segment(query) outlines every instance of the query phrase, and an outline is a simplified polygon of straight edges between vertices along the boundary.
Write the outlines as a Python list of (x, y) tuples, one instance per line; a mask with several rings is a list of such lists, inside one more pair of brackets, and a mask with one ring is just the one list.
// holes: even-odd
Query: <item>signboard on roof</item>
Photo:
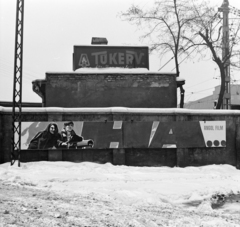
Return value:
[(120, 46), (122, 47), (114, 46), (74, 46), (73, 61), (73, 69), (74, 71), (80, 68), (88, 68), (86, 67), (95, 68), (106, 68), (111, 67), (132, 68), (145, 68), (149, 69), (149, 64), (148, 47), (138, 47)]

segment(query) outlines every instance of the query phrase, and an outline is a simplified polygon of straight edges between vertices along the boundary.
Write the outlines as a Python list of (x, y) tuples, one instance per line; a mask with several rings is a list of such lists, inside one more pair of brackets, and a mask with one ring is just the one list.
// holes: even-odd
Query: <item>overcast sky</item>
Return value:
[[(91, 45), (91, 37), (106, 37), (108, 40), (108, 45), (119, 45), (148, 46), (148, 41), (140, 41), (139, 38), (143, 33), (137, 30), (137, 27), (121, 20), (118, 15), (121, 11), (125, 11), (130, 7), (132, 3), (136, 3), (144, 7), (151, 6), (154, 0), (48, 0), (25, 0), (24, 15), (24, 31), (23, 54), (23, 102), (41, 102), (41, 98), (32, 91), (32, 81), (36, 79), (44, 79), (46, 72), (52, 71), (56, 72), (67, 71), (72, 71), (72, 54), (74, 45)], [(13, 87), (14, 53), (15, 37), (16, 0), (0, 0), (0, 101), (12, 101)], [(210, 60), (208, 61), (195, 62), (185, 61), (180, 65), (181, 76), (186, 80), (185, 91), (185, 101), (192, 101), (212, 94), (214, 87), (220, 84), (220, 79), (215, 79), (219, 74), (217, 66)], [(158, 71), (172, 56), (167, 56), (161, 62), (156, 54), (152, 54), (149, 61), (150, 67), (150, 71)], [(161, 70), (165, 72), (174, 72), (174, 62), (172, 61)], [(240, 9), (240, 0), (229, 0), (230, 5)], [(223, 0), (212, 0), (210, 1), (221, 6)], [(237, 72), (233, 72), (232, 75), (235, 80), (240, 80)]]

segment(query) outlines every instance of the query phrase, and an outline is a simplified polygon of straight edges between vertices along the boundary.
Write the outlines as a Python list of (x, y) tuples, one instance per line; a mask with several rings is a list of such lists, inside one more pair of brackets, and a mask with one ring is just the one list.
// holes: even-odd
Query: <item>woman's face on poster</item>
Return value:
[(53, 134), (55, 133), (55, 127), (56, 126), (52, 125), (50, 127), (50, 133)]

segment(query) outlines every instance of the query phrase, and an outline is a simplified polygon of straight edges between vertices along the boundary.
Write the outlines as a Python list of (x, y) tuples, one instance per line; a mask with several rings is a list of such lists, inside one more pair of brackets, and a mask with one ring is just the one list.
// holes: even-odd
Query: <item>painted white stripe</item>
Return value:
[(152, 127), (151, 133), (150, 136), (149, 143), (148, 147), (149, 147), (156, 132), (159, 124), (159, 121), (154, 121)]
[(119, 146), (119, 142), (110, 142), (110, 147), (108, 148), (118, 148)]
[(75, 134), (81, 135), (82, 135), (82, 134), (84, 123), (83, 121), (78, 121), (74, 122), (74, 131), (77, 133)]
[[(122, 121), (114, 121), (113, 128), (113, 129), (117, 130), (115, 129), (122, 129)], [(119, 146), (119, 142), (110, 142), (110, 147), (108, 148), (118, 148)]]
[(177, 148), (176, 144), (163, 144), (162, 148)]
[(114, 129), (121, 129), (122, 127), (122, 121), (114, 121), (113, 128)]

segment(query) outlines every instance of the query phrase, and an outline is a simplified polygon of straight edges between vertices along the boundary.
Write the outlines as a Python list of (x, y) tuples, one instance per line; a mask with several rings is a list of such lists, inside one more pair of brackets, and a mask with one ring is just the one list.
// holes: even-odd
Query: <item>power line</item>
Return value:
[(190, 93), (188, 94), (196, 94), (194, 95), (199, 94), (201, 94), (199, 93), (204, 94), (201, 92), (209, 90), (216, 88), (214, 87), (211, 88), (209, 88), (202, 90), (194, 92), (185, 92), (186, 94)]
[[(0, 60), (0, 65), (4, 65), (10, 68), (13, 68), (13, 63), (15, 62), (12, 62), (5, 58), (1, 58), (3, 57), (1, 55), (0, 58), (1, 62)], [(29, 64), (25, 64), (24, 63), (25, 69), (27, 65), (28, 69), (23, 70), (26, 71), (30, 72), (28, 73), (31, 74), (29, 73), (35, 74), (39, 74), (39, 73), (31, 69), (30, 70)]]
[[(207, 79), (209, 80), (206, 80), (197, 84), (194, 85), (190, 87), (186, 87), (185, 89), (195, 87), (193, 86), (197, 86), (211, 80), (213, 79)], [(213, 77), (214, 80), (216, 78)]]
[[(198, 46), (196, 46), (191, 52), (187, 54), (187, 56), (177, 65), (180, 65), (183, 61), (187, 59), (191, 53), (195, 51), (196, 48), (197, 50)], [(177, 67), (175, 67), (170, 71), (172, 71)]]
[(172, 58), (167, 61), (169, 62), (167, 62), (159, 69), (157, 70), (160, 71), (164, 66), (165, 68), (165, 64), (166, 65), (175, 57), (173, 56)]

